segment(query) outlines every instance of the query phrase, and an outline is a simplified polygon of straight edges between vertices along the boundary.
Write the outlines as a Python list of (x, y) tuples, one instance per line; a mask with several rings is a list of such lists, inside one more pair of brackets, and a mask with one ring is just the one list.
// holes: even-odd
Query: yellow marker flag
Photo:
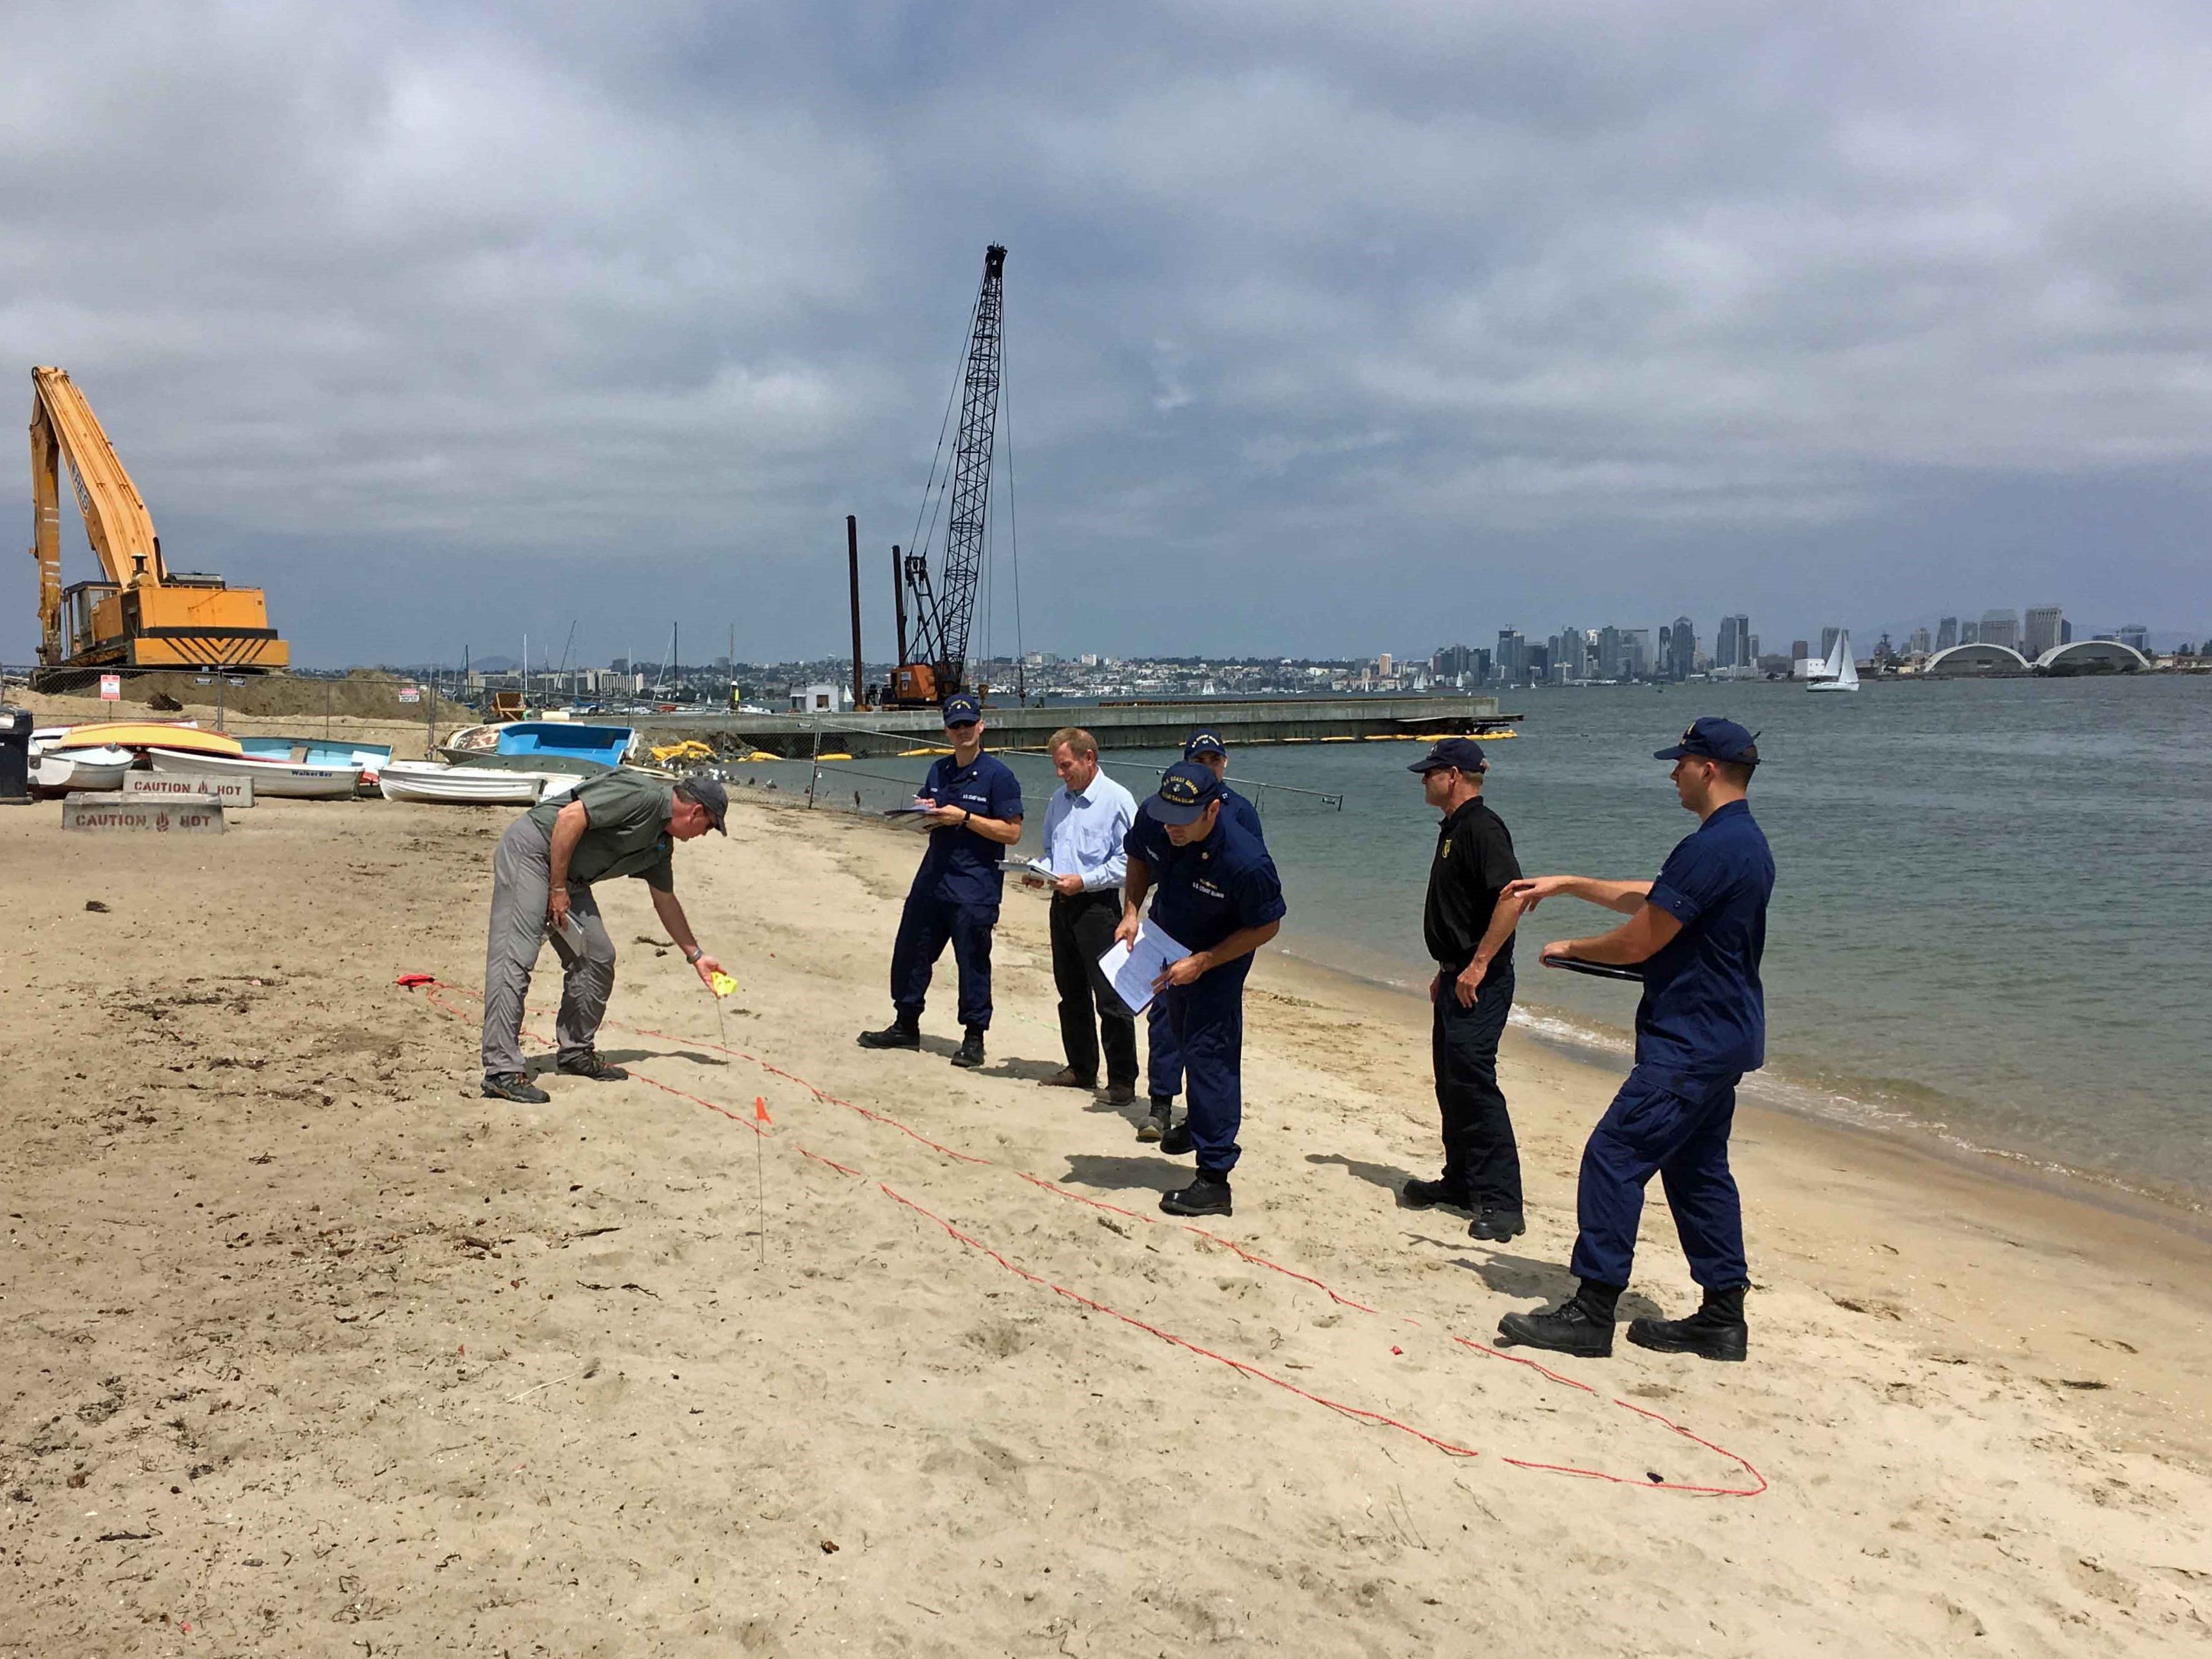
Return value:
[(711, 988), (716, 998), (726, 998), (736, 993), (738, 988), (738, 981), (726, 973), (717, 970), (711, 975)]

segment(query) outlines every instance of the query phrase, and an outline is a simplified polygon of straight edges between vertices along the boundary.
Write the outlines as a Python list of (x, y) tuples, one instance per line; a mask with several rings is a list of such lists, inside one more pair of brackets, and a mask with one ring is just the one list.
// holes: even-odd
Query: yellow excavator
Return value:
[[(35, 518), (33, 557), (38, 565), (40, 641), (34, 686), (63, 690), (100, 671), (131, 668), (218, 669), (232, 672), (267, 672), (289, 665), (289, 647), (269, 624), (263, 590), (228, 587), (219, 575), (169, 570), (147, 508), (82, 392), (62, 368), (34, 366), (30, 441)], [(62, 586), (59, 541), (59, 472), (66, 461), (89, 542), (106, 579)]]

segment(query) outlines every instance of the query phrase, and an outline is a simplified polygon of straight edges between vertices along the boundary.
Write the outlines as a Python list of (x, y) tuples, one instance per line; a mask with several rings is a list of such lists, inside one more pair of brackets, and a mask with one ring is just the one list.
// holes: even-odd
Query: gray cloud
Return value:
[[(0, 356), (70, 367), (106, 419), (179, 561), (259, 581), (307, 660), (510, 651), (525, 626), (599, 658), (664, 638), (668, 618), (750, 655), (839, 647), (843, 512), (861, 514), (878, 639), (884, 548), (910, 531), (986, 240), (1008, 241), (1009, 361), (1026, 642), (1058, 648), (1405, 649), (1495, 629), (1751, 610), (1767, 637), (2057, 597), (2084, 623), (2212, 621), (2201, 467), (2212, 422), (2209, 22), (2198, 8), (1954, 6), (1916, 14), (1729, 5), (1180, 5), (1071, 15), (1009, 6), (491, 8), (278, 5), (51, 9), (13, 21), (0, 106)], [(27, 653), (29, 571), (19, 569), (0, 654)], [(999, 580), (994, 643), (1012, 643), (1011, 580)]]

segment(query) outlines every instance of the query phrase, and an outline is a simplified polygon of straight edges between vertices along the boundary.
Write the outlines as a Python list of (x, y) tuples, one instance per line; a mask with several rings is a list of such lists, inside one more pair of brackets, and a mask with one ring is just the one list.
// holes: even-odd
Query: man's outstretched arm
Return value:
[(672, 891), (654, 888), (650, 890), (653, 906), (671, 939), (691, 962), (702, 982), (711, 986), (714, 974), (721, 970), (720, 961), (704, 952), (698, 945), (682, 906)]
[(1522, 913), (1532, 912), (1543, 899), (1553, 896), (1575, 897), (1632, 916), (1643, 907), (1653, 884), (1650, 881), (1609, 881), (1575, 875), (1556, 875), (1519, 879), (1503, 889), (1503, 896), (1515, 900)]

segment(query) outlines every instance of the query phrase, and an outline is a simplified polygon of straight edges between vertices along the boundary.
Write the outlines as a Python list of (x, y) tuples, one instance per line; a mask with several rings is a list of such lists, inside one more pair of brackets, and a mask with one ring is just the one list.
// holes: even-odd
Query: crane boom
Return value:
[(960, 420), (948, 484), (945, 548), (939, 576), (933, 582), (927, 554), (917, 548), (905, 557), (906, 589), (913, 595), (915, 663), (902, 665), (894, 681), (894, 697), (902, 702), (939, 702), (964, 687), (973, 617), (984, 563), (989, 492), (1001, 375), (1004, 246), (994, 244), (987, 248), (981, 283), (973, 311), (962, 389)]
[[(33, 556), (39, 570), (40, 665), (48, 678), (112, 666), (214, 666), (265, 670), (287, 665), (289, 649), (266, 624), (265, 599), (258, 589), (229, 589), (219, 577), (169, 570), (149, 510), (87, 399), (64, 369), (33, 367), (33, 407), (29, 428), (34, 513)], [(59, 543), (59, 474), (66, 464), (88, 542), (107, 580), (63, 587)]]

